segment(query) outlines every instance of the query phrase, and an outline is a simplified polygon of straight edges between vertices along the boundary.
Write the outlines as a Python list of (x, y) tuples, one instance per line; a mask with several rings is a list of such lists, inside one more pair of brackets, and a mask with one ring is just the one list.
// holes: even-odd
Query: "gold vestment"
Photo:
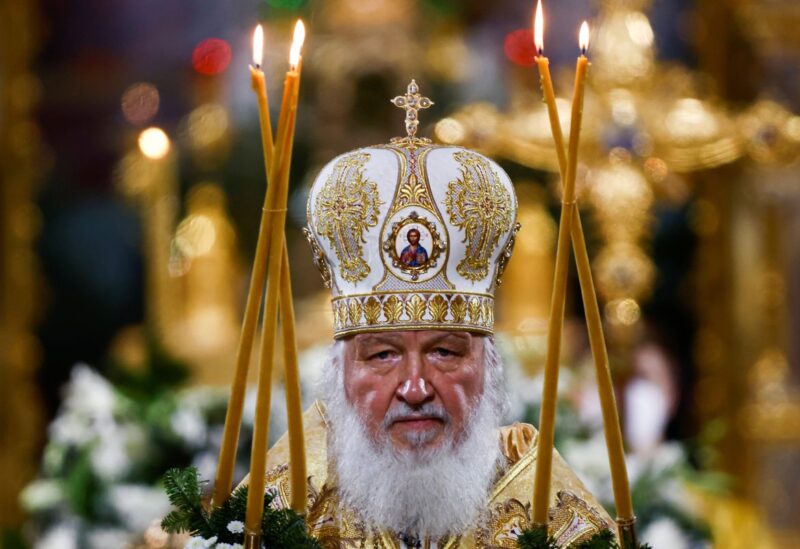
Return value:
[[(423, 548), (451, 549), (460, 548), (516, 548), (517, 535), (530, 525), (532, 491), (535, 467), (536, 430), (531, 425), (518, 423), (501, 429), (499, 436), (505, 461), (498, 470), (497, 478), (490, 491), (486, 512), (487, 519), (471, 531), (432, 543), (428, 539), (423, 542)], [(310, 532), (326, 548), (402, 549), (404, 545), (390, 532), (372, 532), (361, 525), (353, 511), (342, 506), (337, 493), (334, 470), (327, 456), (327, 424), (323, 405), (317, 402), (304, 413), (305, 444), (308, 463), (308, 503), (305, 517)], [(603, 528), (612, 528), (613, 523), (603, 508), (588, 491), (559, 455), (555, 452), (551, 491), (550, 532), (561, 546), (587, 539)], [(284, 436), (269, 450), (266, 489), (276, 494), (271, 504), (275, 508), (289, 507), (290, 496), (288, 436)]]

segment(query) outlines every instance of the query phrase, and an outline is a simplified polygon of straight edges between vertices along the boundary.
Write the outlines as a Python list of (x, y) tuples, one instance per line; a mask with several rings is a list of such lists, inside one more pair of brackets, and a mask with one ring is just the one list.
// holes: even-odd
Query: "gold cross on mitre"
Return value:
[(406, 116), (405, 123), (409, 141), (414, 141), (418, 126), (418, 110), (428, 108), (434, 104), (430, 99), (421, 95), (416, 81), (413, 78), (407, 88), (407, 94), (398, 96), (391, 100), (394, 105), (406, 111)]

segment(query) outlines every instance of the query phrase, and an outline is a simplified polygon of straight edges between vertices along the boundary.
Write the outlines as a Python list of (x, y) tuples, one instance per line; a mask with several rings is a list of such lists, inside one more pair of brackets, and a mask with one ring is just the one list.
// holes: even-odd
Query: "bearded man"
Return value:
[[(506, 173), (493, 161), (469, 150), (436, 146), (416, 136), (416, 108), (406, 121), (408, 136), (383, 146), (360, 149), (336, 158), (321, 171), (310, 191), (308, 238), (326, 286), (331, 287), (335, 342), (323, 367), (322, 399), (304, 414), (309, 492), (306, 520), (310, 531), (326, 547), (408, 548), (515, 547), (518, 535), (530, 524), (537, 433), (531, 425), (501, 427), (507, 404), (501, 361), (493, 340), (494, 296), (518, 230), (514, 189)], [(612, 524), (603, 509), (556, 454), (553, 466), (549, 530), (562, 545), (584, 540)], [(273, 507), (289, 506), (288, 443), (285, 436), (268, 453), (267, 490), (274, 492)], [(397, 240), (409, 225), (424, 226), (433, 241), (425, 266), (408, 266), (397, 254)], [(425, 106), (413, 80), (406, 95), (396, 99), (395, 104)]]

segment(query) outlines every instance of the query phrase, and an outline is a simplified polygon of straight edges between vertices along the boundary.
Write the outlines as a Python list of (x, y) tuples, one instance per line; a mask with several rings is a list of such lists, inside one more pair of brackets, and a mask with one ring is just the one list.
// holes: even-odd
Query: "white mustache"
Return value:
[(397, 406), (387, 412), (384, 418), (383, 423), (384, 428), (387, 428), (397, 421), (404, 421), (418, 419), (437, 419), (442, 421), (446, 424), (449, 423), (451, 418), (443, 406), (430, 402), (428, 402), (418, 407), (413, 407), (404, 402), (400, 402)]

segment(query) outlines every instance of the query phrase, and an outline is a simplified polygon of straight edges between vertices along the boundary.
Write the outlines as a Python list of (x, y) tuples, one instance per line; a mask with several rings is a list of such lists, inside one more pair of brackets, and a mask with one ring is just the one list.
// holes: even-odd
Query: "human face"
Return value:
[(466, 431), (466, 422), (484, 390), (484, 337), (466, 332), (434, 331), (400, 331), (396, 332), (360, 334), (345, 340), (344, 373), (345, 397), (358, 413), (371, 438), (376, 441), (389, 440), (396, 451), (402, 453), (436, 449), (449, 441), (458, 440)]
[(411, 245), (417, 245), (420, 239), (420, 235), (419, 231), (413, 229), (408, 232), (407, 236), (408, 240)]

